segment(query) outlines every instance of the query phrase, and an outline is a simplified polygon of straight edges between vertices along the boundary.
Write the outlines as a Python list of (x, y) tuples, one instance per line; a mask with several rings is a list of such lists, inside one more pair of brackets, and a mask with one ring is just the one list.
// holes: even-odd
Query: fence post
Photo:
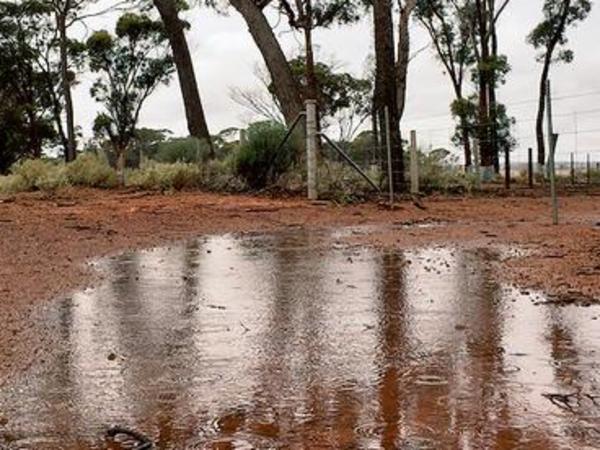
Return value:
[(591, 163), (590, 156), (589, 152), (586, 156), (586, 165), (587, 183), (588, 185), (591, 184)]
[(573, 185), (575, 185), (576, 178), (575, 175), (575, 169), (574, 154), (575, 153), (571, 152), (570, 157), (570, 163), (571, 171), (570, 169), (571, 183)]
[(528, 180), (529, 188), (533, 188), (534, 186), (533, 162), (533, 150), (532, 148), (528, 148)]
[(419, 187), (419, 163), (418, 159), (417, 138), (416, 130), (412, 130), (410, 134), (411, 141), (410, 154), (410, 165), (411, 187), (411, 194), (418, 194), (420, 190)]
[(476, 187), (479, 191), (481, 188), (481, 173), (480, 164), (479, 139), (475, 138), (474, 140), (473, 147), (474, 164), (476, 179)]
[(394, 200), (394, 185), (392, 165), (392, 155), (391, 138), (390, 121), (389, 110), (387, 106), (385, 108), (386, 143), (387, 153), (387, 165), (389, 189), (390, 205), (393, 206)]
[(307, 175), (308, 197), (309, 200), (318, 200), (317, 177), (317, 104), (315, 100), (306, 100), (306, 140), (307, 162)]

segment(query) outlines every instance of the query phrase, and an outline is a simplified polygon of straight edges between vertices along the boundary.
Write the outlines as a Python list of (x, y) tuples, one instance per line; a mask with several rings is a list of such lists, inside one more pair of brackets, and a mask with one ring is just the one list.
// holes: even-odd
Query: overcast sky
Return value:
[[(230, 87), (254, 88), (258, 82), (253, 70), (262, 59), (241, 18), (233, 9), (226, 15), (220, 15), (207, 9), (196, 8), (185, 15), (192, 26), (188, 37), (207, 119), (212, 133), (231, 126), (243, 126), (252, 120), (252, 115), (229, 98)], [(561, 134), (558, 151), (563, 157), (572, 151), (577, 152), (577, 159), (583, 161), (587, 152), (591, 153), (593, 160), (600, 162), (600, 60), (596, 46), (600, 44), (600, 12), (597, 4), (586, 22), (569, 32), (570, 46), (575, 52), (575, 60), (571, 65), (554, 65), (551, 76), (556, 100), (554, 106), (556, 127)], [(507, 104), (508, 112), (517, 119), (515, 132), (519, 145), (514, 160), (523, 160), (528, 146), (534, 146), (534, 123), (540, 66), (536, 61), (533, 49), (525, 43), (526, 36), (541, 18), (541, 0), (514, 0), (503, 16), (499, 25), (500, 51), (508, 56), (512, 69), (505, 86), (500, 89), (499, 100)], [(428, 49), (417, 56), (410, 64), (407, 109), (402, 124), (403, 133), (416, 129), (420, 143), (423, 147), (451, 147), (452, 121), (448, 114), (448, 106), (452, 98), (451, 86), (432, 50)], [(358, 76), (364, 75), (366, 58), (373, 53), (371, 18), (367, 15), (362, 22), (350, 27), (335, 28), (318, 32), (315, 38), (319, 60), (338, 62), (342, 68)], [(171, 129), (177, 135), (186, 135), (186, 123), (178, 84), (175, 78), (169, 86), (159, 88), (143, 108), (140, 126)], [(77, 122), (88, 137), (98, 106), (88, 95), (93, 74), (85, 74), (75, 93)], [(283, 20), (277, 31), (287, 55), (294, 56), (301, 51), (300, 36), (291, 33)], [(428, 36), (417, 22), (411, 24), (412, 50), (418, 50), (429, 43)], [(114, 28), (114, 17), (106, 16), (89, 23), (89, 29)]]

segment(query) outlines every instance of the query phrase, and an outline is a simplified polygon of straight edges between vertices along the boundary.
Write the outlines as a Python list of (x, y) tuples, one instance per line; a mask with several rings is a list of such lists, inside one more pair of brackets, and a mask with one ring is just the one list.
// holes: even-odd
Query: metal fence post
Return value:
[(412, 130), (410, 134), (411, 141), (410, 154), (410, 164), (411, 186), (411, 194), (418, 194), (420, 190), (419, 187), (419, 163), (418, 159), (417, 138), (416, 130)]
[(305, 102), (306, 108), (306, 132), (307, 168), (307, 175), (308, 197), (309, 200), (318, 200), (317, 177), (317, 104), (315, 100), (308, 100)]

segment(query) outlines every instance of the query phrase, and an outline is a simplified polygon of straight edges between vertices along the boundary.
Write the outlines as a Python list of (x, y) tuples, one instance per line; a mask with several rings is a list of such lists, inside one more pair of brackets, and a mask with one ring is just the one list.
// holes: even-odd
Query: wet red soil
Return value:
[(9, 383), (14, 376), (52, 352), (56, 336), (47, 336), (36, 327), (33, 318), (41, 307), (76, 288), (98, 283), (99, 274), (84, 264), (92, 259), (129, 250), (159, 245), (204, 234), (277, 230), (300, 226), (310, 229), (333, 228), (350, 225), (361, 227), (362, 232), (339, 237), (344, 241), (389, 248), (414, 248), (436, 244), (469, 248), (507, 248), (506, 256), (496, 267), (495, 277), (502, 281), (513, 281), (523, 292), (536, 288), (551, 295), (546, 299), (585, 306), (600, 299), (600, 195), (569, 196), (561, 201), (561, 226), (550, 225), (549, 202), (547, 198), (435, 198), (423, 200), (418, 206), (409, 201), (401, 202), (392, 210), (376, 204), (344, 206), (295, 200), (277, 200), (244, 196), (226, 196), (202, 193), (182, 193), (170, 195), (86, 190), (72, 190), (49, 197), (37, 193), (0, 199), (0, 324), (0, 387)]

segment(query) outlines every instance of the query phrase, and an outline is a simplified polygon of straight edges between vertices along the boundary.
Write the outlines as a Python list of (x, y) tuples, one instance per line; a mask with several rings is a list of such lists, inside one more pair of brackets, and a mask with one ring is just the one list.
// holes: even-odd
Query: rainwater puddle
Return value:
[(297, 229), (270, 235), (223, 236), (198, 239), (177, 246), (127, 254), (99, 262), (107, 280), (49, 309), (41, 320), (56, 330), (57, 348), (44, 364), (3, 385), (0, 395), (0, 449), (109, 449), (132, 448), (107, 440), (106, 431), (113, 425), (131, 428), (150, 438), (158, 449), (249, 448), (396, 448), (417, 449), (464, 448), (595, 448), (600, 442), (600, 329), (600, 308), (534, 306), (541, 296), (494, 282), (495, 262), (505, 251), (434, 248), (397, 252), (343, 246), (336, 241), (345, 231), (313, 232)]

